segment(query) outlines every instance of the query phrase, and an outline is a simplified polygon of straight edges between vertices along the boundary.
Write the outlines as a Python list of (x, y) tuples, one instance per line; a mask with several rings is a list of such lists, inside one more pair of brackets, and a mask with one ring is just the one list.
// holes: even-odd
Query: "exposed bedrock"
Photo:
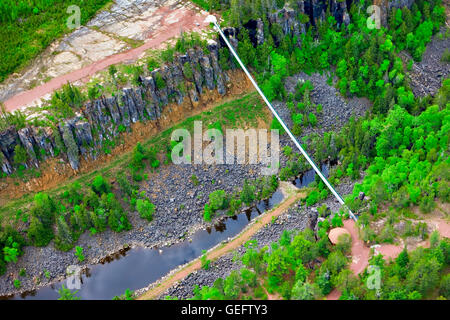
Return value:
[[(185, 55), (178, 55), (173, 62), (164, 65), (148, 74), (140, 77), (141, 86), (124, 88), (114, 97), (103, 97), (86, 103), (84, 107), (72, 118), (62, 120), (55, 128), (28, 126), (19, 130), (13, 126), (0, 133), (0, 170), (8, 174), (13, 173), (17, 165), (14, 161), (15, 149), (19, 143), (26, 151), (29, 160), (23, 164), (27, 167), (33, 166), (38, 167), (40, 161), (55, 155), (56, 148), (75, 171), (79, 169), (81, 156), (87, 160), (96, 158), (106, 140), (111, 140), (119, 134), (119, 126), (124, 126), (127, 130), (134, 122), (156, 120), (161, 117), (165, 106), (171, 103), (182, 104), (187, 96), (192, 104), (198, 102), (206, 90), (217, 90), (220, 95), (226, 94), (225, 77), (218, 61), (218, 44), (214, 41), (210, 41), (208, 47), (210, 51), (206, 55), (201, 48), (189, 49)], [(62, 142), (58, 145), (55, 141), (55, 135)]]
[[(18, 165), (14, 160), (15, 147), (19, 144), (23, 146), (28, 156), (26, 167), (39, 166), (39, 162), (58, 153), (75, 170), (79, 169), (80, 157), (96, 159), (106, 140), (110, 140), (118, 135), (120, 125), (128, 130), (134, 122), (160, 119), (166, 106), (171, 103), (182, 104), (186, 97), (193, 108), (197, 105), (205, 91), (216, 90), (221, 95), (227, 94), (226, 83), (232, 81), (219, 62), (219, 50), (226, 45), (221, 38), (217, 41), (209, 40), (206, 52), (199, 48), (191, 48), (184, 54), (176, 54), (173, 60), (139, 78), (140, 86), (123, 89), (113, 97), (103, 97), (89, 102), (72, 118), (63, 120), (53, 128), (28, 126), (19, 130), (11, 127), (0, 133), (0, 171), (10, 175)], [(299, 36), (310, 26), (325, 18), (325, 13), (329, 10), (339, 24), (349, 22), (348, 9), (353, 1), (325, 0), (294, 1), (283, 8), (268, 14), (267, 19), (251, 20), (242, 27), (247, 29), (251, 40), (255, 46), (263, 44), (265, 33), (274, 25), (278, 25), (284, 35)], [(228, 36), (233, 47), (238, 48), (239, 28), (227, 27), (222, 30)], [(410, 6), (410, 0), (396, 0), (389, 3), (389, 7)], [(238, 68), (232, 58), (228, 62), (231, 68)]]

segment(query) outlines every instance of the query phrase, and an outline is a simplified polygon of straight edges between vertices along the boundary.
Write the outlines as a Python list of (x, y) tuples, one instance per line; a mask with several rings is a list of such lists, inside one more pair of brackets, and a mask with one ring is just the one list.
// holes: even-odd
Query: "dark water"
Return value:
[[(82, 285), (77, 295), (84, 300), (91, 299), (111, 299), (115, 296), (123, 294), (127, 288), (134, 291), (156, 281), (180, 265), (184, 264), (200, 256), (203, 250), (208, 250), (222, 241), (239, 233), (251, 220), (265, 211), (272, 208), (283, 200), (283, 194), (277, 190), (270, 199), (261, 201), (257, 206), (236, 216), (227, 218), (209, 230), (201, 230), (192, 235), (192, 242), (187, 241), (163, 248), (161, 253), (156, 249), (135, 248), (128, 250), (124, 250), (112, 257), (105, 259), (104, 263), (91, 266), (81, 277)], [(59, 297), (58, 291), (64, 283), (67, 287), (66, 280), (20, 296), (10, 297), (14, 299), (55, 299)]]
[[(296, 178), (293, 182), (294, 185), (299, 188), (307, 186), (311, 183), (315, 181), (315, 179), (316, 173), (314, 169), (310, 169), (302, 174)], [(323, 163), (321, 167), (321, 171), (324, 176), (328, 178), (329, 172), (329, 166), (327, 163)]]

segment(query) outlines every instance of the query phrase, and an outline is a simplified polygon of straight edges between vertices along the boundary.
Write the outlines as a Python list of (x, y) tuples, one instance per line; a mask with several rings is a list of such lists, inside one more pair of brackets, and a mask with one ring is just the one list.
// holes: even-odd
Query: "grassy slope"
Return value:
[(53, 5), (37, 13), (30, 13), (11, 21), (0, 22), (0, 50), (1, 54), (0, 65), (0, 82), (4, 80), (11, 74), (19, 71), (25, 67), (44, 50), (56, 39), (60, 38), (62, 35), (71, 31), (66, 25), (67, 19), (73, 14), (65, 12), (71, 4), (79, 5), (81, 14), (81, 24), (85, 24), (101, 9), (112, 0), (95, 0), (73, 1), (57, 0)]
[[(210, 111), (205, 111), (197, 115), (188, 118), (170, 128), (163, 131), (143, 142), (142, 145), (146, 147), (155, 146), (162, 152), (166, 151), (164, 146), (168, 145), (172, 131), (179, 128), (185, 128), (192, 132), (194, 121), (202, 121), (205, 126), (219, 122), (222, 129), (229, 128), (244, 127), (248, 126), (255, 127), (260, 119), (268, 123), (269, 121), (263, 111), (263, 106), (256, 93), (253, 92), (235, 100), (221, 104), (212, 108)], [(96, 175), (102, 174), (107, 180), (114, 180), (118, 171), (128, 168), (132, 155), (132, 151), (118, 156), (112, 161), (106, 164), (105, 166), (93, 171), (79, 176), (54, 189), (45, 191), (51, 196), (58, 195), (68, 189), (68, 186), (76, 181), (83, 185), (90, 183)], [(29, 205), (32, 201), (34, 194), (28, 194), (19, 199), (10, 202), (0, 208), (0, 220), (4, 223), (8, 220), (13, 218), (16, 211)]]

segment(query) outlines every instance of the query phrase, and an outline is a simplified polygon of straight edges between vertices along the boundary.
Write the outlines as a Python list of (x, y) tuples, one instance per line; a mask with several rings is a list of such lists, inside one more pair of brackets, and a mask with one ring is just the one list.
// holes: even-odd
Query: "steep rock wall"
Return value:
[[(226, 44), (220, 39), (216, 41), (209, 41), (207, 55), (199, 48), (191, 48), (184, 54), (176, 55), (173, 62), (164, 65), (160, 68), (140, 78), (141, 86), (134, 88), (125, 88), (115, 97), (105, 97), (89, 102), (72, 118), (63, 120), (56, 127), (28, 127), (18, 130), (12, 127), (0, 133), (0, 170), (8, 175), (15, 171), (14, 152), (16, 145), (21, 145), (26, 150), (29, 159), (25, 167), (38, 167), (40, 162), (59, 153), (67, 161), (74, 170), (79, 170), (81, 157), (87, 160), (97, 158), (105, 141), (111, 140), (119, 134), (119, 127), (127, 129), (134, 123), (141, 121), (156, 121), (163, 115), (165, 107), (170, 103), (182, 104), (186, 98), (194, 108), (205, 88), (216, 91), (222, 96), (226, 94), (226, 82), (231, 80), (219, 65), (219, 49)], [(249, 31), (250, 38), (255, 46), (263, 44), (265, 30), (276, 24), (280, 26), (284, 35), (298, 36), (325, 18), (328, 9), (339, 24), (348, 24), (350, 20), (348, 10), (353, 0), (304, 0), (293, 2), (283, 8), (268, 14), (266, 21), (269, 25), (265, 26), (262, 19), (252, 20), (243, 26)], [(239, 29), (228, 26), (223, 32), (230, 38), (231, 44), (237, 49)], [(393, 7), (412, 6), (412, 0), (395, 0), (386, 4), (387, 10)], [(300, 15), (309, 16), (309, 21), (301, 24)], [(229, 63), (232, 68), (237, 67), (231, 59)], [(156, 79), (163, 78), (163, 85)]]

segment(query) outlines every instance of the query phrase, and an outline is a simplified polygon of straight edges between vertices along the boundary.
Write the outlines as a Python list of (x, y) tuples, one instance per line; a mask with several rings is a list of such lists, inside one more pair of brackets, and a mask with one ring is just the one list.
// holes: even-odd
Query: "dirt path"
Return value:
[[(356, 276), (365, 270), (369, 263), (370, 251), (371, 250), (358, 236), (358, 229), (353, 220), (346, 220), (344, 223), (344, 228), (350, 232), (352, 239), (352, 245), (351, 249), (352, 261), (350, 269)], [(442, 218), (438, 217), (434, 214), (433, 215), (429, 214), (429, 216), (424, 216), (426, 223), (435, 225), (433, 229), (438, 230), (441, 236), (448, 238), (450, 237), (450, 224)], [(394, 259), (400, 254), (403, 249), (403, 245), (385, 244), (380, 244), (375, 248), (375, 252), (383, 255), (384, 259), (388, 260), (390, 259)], [(326, 297), (327, 300), (338, 300), (341, 294), (337, 289), (333, 289)], [(418, 243), (419, 246), (425, 247), (429, 247), (429, 241), (428, 240)]]
[(96, 73), (107, 68), (111, 65), (126, 61), (132, 61), (136, 60), (144, 54), (147, 49), (154, 48), (159, 48), (164, 43), (170, 39), (179, 36), (182, 30), (187, 31), (195, 29), (203, 29), (207, 27), (205, 22), (206, 15), (193, 10), (179, 9), (172, 9), (168, 6), (159, 8), (156, 14), (164, 16), (161, 22), (161, 27), (149, 36), (143, 45), (127, 51), (109, 56), (80, 69), (68, 73), (54, 78), (47, 82), (32, 89), (20, 93), (3, 102), (7, 111), (13, 111), (21, 107), (28, 106), (35, 103), (45, 96), (60, 88), (68, 82), (74, 82), (79, 80), (86, 81)]
[[(370, 256), (370, 249), (358, 236), (358, 229), (355, 224), (354, 220), (344, 220), (344, 228), (349, 231), (352, 239), (352, 243), (351, 250), (352, 261), (350, 265), (350, 270), (356, 275), (357, 275), (364, 271), (368, 265), (368, 261)], [(390, 258), (395, 258), (403, 249), (403, 247), (390, 244), (381, 244), (380, 247), (376, 247), (376, 251), (384, 256), (385, 259)], [(338, 289), (334, 289), (326, 296), (326, 300), (338, 300), (341, 294)]]
[[(234, 250), (246, 242), (259, 230), (267, 224), (271, 222), (273, 217), (277, 217), (285, 211), (298, 200), (306, 196), (304, 192), (297, 191), (291, 195), (277, 207), (270, 211), (265, 213), (261, 216), (252, 224), (248, 227), (235, 238), (223, 246), (217, 248), (207, 254), (208, 259), (212, 260), (216, 259), (225, 254)], [(137, 299), (155, 299), (157, 298), (177, 282), (183, 279), (193, 272), (201, 268), (201, 262), (199, 257), (178, 271), (174, 274), (166, 279), (162, 282), (142, 295)]]

